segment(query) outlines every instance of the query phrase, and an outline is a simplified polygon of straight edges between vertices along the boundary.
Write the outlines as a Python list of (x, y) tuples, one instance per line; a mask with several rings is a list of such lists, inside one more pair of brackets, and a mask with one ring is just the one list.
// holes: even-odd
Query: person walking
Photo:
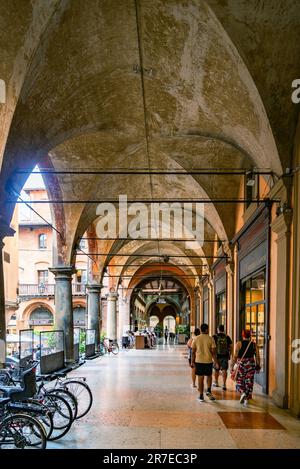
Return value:
[(218, 383), (220, 371), (222, 372), (223, 384), (223, 391), (226, 391), (226, 385), (228, 368), (228, 364), (231, 357), (233, 353), (233, 347), (231, 338), (227, 335), (225, 333), (224, 325), (220, 324), (218, 328), (217, 334), (213, 336), (216, 344), (217, 362), (217, 366), (214, 371), (214, 381), (213, 386), (218, 387), (219, 385)]
[(214, 339), (208, 335), (209, 331), (209, 328), (207, 324), (202, 324), (200, 328), (201, 334), (193, 339), (192, 350), (192, 365), (195, 366), (195, 372), (198, 377), (198, 389), (200, 393), (199, 398), (199, 402), (204, 402), (204, 378), (206, 375), (207, 383), (207, 389), (206, 396), (212, 401), (216, 400), (215, 399), (211, 392), (212, 376), (213, 362), (215, 362), (217, 367), (216, 345)]
[(189, 366), (191, 367), (192, 387), (194, 388), (198, 387), (196, 385), (196, 380), (195, 365), (192, 364), (192, 345), (195, 338), (196, 337), (200, 335), (200, 330), (199, 328), (195, 328), (194, 332), (194, 336), (191, 336), (187, 343), (188, 352), (188, 356)]
[(169, 334), (168, 329), (166, 325), (164, 332), (165, 342), (166, 345), (168, 341), (168, 338)]
[[(231, 371), (233, 379), (236, 381), (236, 390), (241, 393), (240, 402), (246, 406), (248, 405), (248, 401), (252, 398), (252, 394), (253, 390), (255, 373), (260, 371), (260, 359), (255, 342), (252, 341), (250, 330), (242, 330), (242, 340), (237, 343), (231, 366)], [(235, 365), (237, 369), (233, 369)]]

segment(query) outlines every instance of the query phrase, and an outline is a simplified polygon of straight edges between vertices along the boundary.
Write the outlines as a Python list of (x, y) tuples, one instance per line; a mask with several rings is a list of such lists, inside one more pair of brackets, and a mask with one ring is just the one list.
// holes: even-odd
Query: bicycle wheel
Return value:
[(77, 401), (78, 411), (76, 418), (77, 419), (81, 418), (88, 413), (92, 405), (93, 401), (93, 396), (91, 391), (89, 387), (86, 382), (80, 380), (72, 379), (68, 379), (64, 381), (63, 380), (62, 384), (64, 388), (71, 392), (75, 397)]
[(111, 352), (115, 355), (117, 355), (119, 352), (119, 347), (117, 343), (113, 343), (111, 346)]
[(53, 430), (53, 423), (52, 414), (48, 410), (46, 406), (42, 404), (38, 401), (33, 399), (29, 399), (23, 402), (17, 403), (9, 403), (9, 411), (15, 414), (20, 414), (18, 413), (29, 415), (37, 419), (41, 423), (44, 428), (46, 435), (46, 437), (48, 440)]
[(75, 420), (77, 416), (78, 410), (78, 405), (76, 397), (68, 390), (60, 387), (58, 388), (54, 388), (46, 391), (49, 393), (55, 393), (62, 396), (65, 400), (66, 399), (71, 408), (73, 417), (73, 420)]
[(54, 393), (48, 393), (44, 395), (44, 403), (49, 409), (52, 414), (53, 424), (53, 431), (49, 439), (51, 441), (57, 440), (66, 434), (70, 429), (73, 421), (73, 417), (71, 408), (67, 401), (62, 397)]
[(7, 417), (0, 423), (0, 448), (3, 449), (46, 449), (46, 434), (44, 429), (40, 422), (35, 418), (29, 415), (23, 414), (14, 414)]
[(46, 435), (46, 439), (49, 440), (51, 435), (52, 435), (54, 427), (53, 422), (53, 418), (51, 413), (50, 412), (46, 414), (38, 416), (38, 415), (34, 418), (37, 418), (40, 422), (44, 428)]

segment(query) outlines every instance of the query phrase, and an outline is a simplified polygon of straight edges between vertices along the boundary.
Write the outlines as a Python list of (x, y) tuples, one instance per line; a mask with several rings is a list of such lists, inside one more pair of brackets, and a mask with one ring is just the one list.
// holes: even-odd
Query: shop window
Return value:
[(39, 237), (39, 249), (46, 249), (47, 247), (47, 235), (45, 234), (40, 234)]
[(203, 322), (207, 324), (209, 324), (209, 297), (208, 288), (207, 286), (203, 288)]
[(10, 319), (8, 323), (8, 327), (11, 327), (16, 325), (17, 318), (16, 314), (13, 314), (10, 318)]
[(75, 275), (75, 281), (76, 283), (85, 284), (87, 283), (87, 271), (83, 269), (78, 269)]
[(265, 354), (266, 325), (265, 310), (265, 271), (263, 271), (242, 282), (241, 289), (242, 294), (241, 325), (241, 329), (245, 328), (251, 331), (252, 339), (257, 343), (261, 361), (261, 375), (264, 374), (266, 361)]
[(226, 308), (226, 293), (225, 291), (220, 293), (216, 296), (216, 328), (220, 325), (224, 325), (226, 331), (226, 323), (227, 319)]
[(209, 312), (208, 299), (206, 300), (204, 300), (203, 305), (203, 322), (207, 324), (209, 323)]

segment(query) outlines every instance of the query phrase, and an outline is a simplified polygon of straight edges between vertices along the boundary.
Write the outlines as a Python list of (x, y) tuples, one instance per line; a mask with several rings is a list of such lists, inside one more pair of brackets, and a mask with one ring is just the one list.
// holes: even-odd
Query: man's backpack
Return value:
[(228, 356), (228, 347), (227, 336), (224, 334), (219, 334), (221, 335), (217, 335), (217, 355), (224, 356)]

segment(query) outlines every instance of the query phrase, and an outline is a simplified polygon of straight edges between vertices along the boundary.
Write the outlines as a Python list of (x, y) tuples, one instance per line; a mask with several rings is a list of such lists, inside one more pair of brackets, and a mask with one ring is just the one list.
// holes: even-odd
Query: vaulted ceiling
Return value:
[[(88, 4), (83, 0), (3, 0), (0, 4), (0, 77), (7, 83), (7, 103), (0, 106), (1, 215), (9, 222), (14, 206), (3, 201), (17, 197), (10, 190), (19, 191), (28, 175), (15, 172), (21, 169), (31, 171), (36, 163), (56, 171), (78, 171), (123, 168), (128, 170), (157, 168), (182, 172), (197, 168), (267, 168), (279, 176), (286, 167), (290, 167), (295, 130), (299, 111), (290, 98), (292, 80), (300, 76), (300, 20), (299, 3), (295, 0), (274, 0), (267, 2), (256, 0), (94, 0)], [(117, 199), (120, 193), (132, 199), (238, 198), (241, 187), (241, 176), (183, 175), (150, 175), (146, 174), (103, 175), (59, 174), (45, 177), (50, 198), (80, 202), (53, 206), (57, 224), (64, 231), (65, 247), (61, 261), (71, 261), (76, 242), (95, 221), (98, 201)], [(208, 238), (231, 239), (236, 229), (236, 204), (210, 204), (205, 207), (206, 231)], [(118, 251), (124, 255), (123, 264), (133, 261), (135, 254), (146, 254), (139, 260), (142, 265), (157, 248), (150, 242), (115, 242), (99, 241), (95, 247), (109, 256), (98, 263), (99, 269), (111, 259), (109, 253)], [(187, 255), (198, 254), (174, 242), (161, 246), (161, 253), (180, 252)], [(211, 245), (204, 245), (200, 254), (211, 255)]]

